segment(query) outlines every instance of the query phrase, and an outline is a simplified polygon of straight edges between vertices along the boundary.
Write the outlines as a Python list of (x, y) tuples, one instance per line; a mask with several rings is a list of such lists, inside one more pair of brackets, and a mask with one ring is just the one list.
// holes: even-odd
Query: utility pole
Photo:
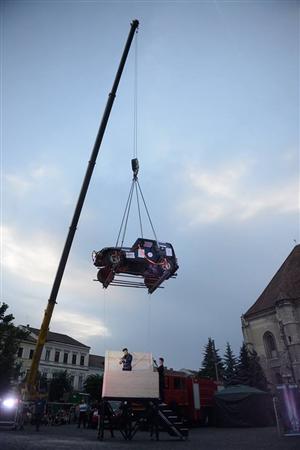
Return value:
[(110, 93), (107, 102), (99, 128), (83, 182), (72, 220), (60, 260), (50, 296), (44, 315), (33, 357), (31, 367), (26, 382), (26, 394), (34, 393), (36, 389), (36, 381), (39, 363), (44, 345), (46, 340), (50, 322), (56, 302), (56, 300), (64, 272), (82, 209), (91, 178), (107, 124), (116, 94), (119, 83), (125, 64), (133, 38), (139, 24), (138, 20), (133, 20), (131, 27), (125, 46), (116, 76)]

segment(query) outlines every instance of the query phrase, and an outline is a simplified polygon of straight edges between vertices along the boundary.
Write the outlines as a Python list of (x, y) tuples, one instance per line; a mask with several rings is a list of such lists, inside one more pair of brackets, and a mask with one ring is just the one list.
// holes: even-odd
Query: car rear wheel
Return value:
[(114, 278), (114, 273), (109, 267), (106, 267), (102, 268), (98, 271), (97, 276), (98, 281), (106, 288), (111, 282)]

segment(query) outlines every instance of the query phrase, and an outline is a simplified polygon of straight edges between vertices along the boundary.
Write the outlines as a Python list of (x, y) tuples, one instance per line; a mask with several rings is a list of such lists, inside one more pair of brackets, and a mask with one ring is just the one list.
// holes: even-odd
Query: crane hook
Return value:
[(137, 177), (139, 170), (139, 162), (137, 158), (135, 158), (131, 160), (131, 165), (133, 173), (133, 177), (135, 181), (137, 179)]

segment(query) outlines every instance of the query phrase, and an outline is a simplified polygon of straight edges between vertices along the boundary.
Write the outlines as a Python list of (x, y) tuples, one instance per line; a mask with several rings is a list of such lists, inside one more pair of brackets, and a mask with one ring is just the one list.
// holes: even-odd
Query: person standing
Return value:
[(127, 348), (125, 348), (121, 351), (123, 351), (123, 357), (120, 359), (119, 364), (123, 364), (123, 366), (122, 370), (125, 371), (131, 371), (132, 369), (132, 360), (133, 358), (131, 354), (129, 353)]
[(158, 372), (159, 378), (159, 395), (161, 402), (164, 402), (164, 374), (165, 370), (164, 363), (164, 358), (160, 357), (159, 359), (159, 363), (158, 366), (155, 360), (154, 361), (154, 365), (155, 363)]
[(35, 421), (36, 431), (39, 431), (39, 429), (43, 416), (45, 412), (45, 405), (46, 403), (44, 399), (43, 399), (38, 395), (36, 398), (34, 405), (34, 413)]
[(88, 413), (88, 405), (85, 401), (83, 398), (79, 406), (79, 414), (78, 423), (77, 427), (80, 428), (82, 422), (83, 425), (83, 428), (86, 428), (86, 425)]

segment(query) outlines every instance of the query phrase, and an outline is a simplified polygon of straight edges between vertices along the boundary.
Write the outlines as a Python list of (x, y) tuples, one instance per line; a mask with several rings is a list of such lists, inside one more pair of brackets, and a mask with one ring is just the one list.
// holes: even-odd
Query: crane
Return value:
[(42, 351), (47, 338), (47, 334), (54, 309), (58, 293), (66, 265), (80, 216), (94, 168), (113, 104), (121, 77), (132, 42), (139, 25), (139, 20), (133, 20), (131, 24), (130, 30), (123, 52), (111, 91), (109, 94), (106, 106), (102, 118), (88, 165), (77, 202), (74, 213), (64, 246), (50, 295), (44, 315), (34, 352), (30, 369), (26, 379), (24, 397), (29, 398), (35, 394), (36, 390), (37, 374)]

